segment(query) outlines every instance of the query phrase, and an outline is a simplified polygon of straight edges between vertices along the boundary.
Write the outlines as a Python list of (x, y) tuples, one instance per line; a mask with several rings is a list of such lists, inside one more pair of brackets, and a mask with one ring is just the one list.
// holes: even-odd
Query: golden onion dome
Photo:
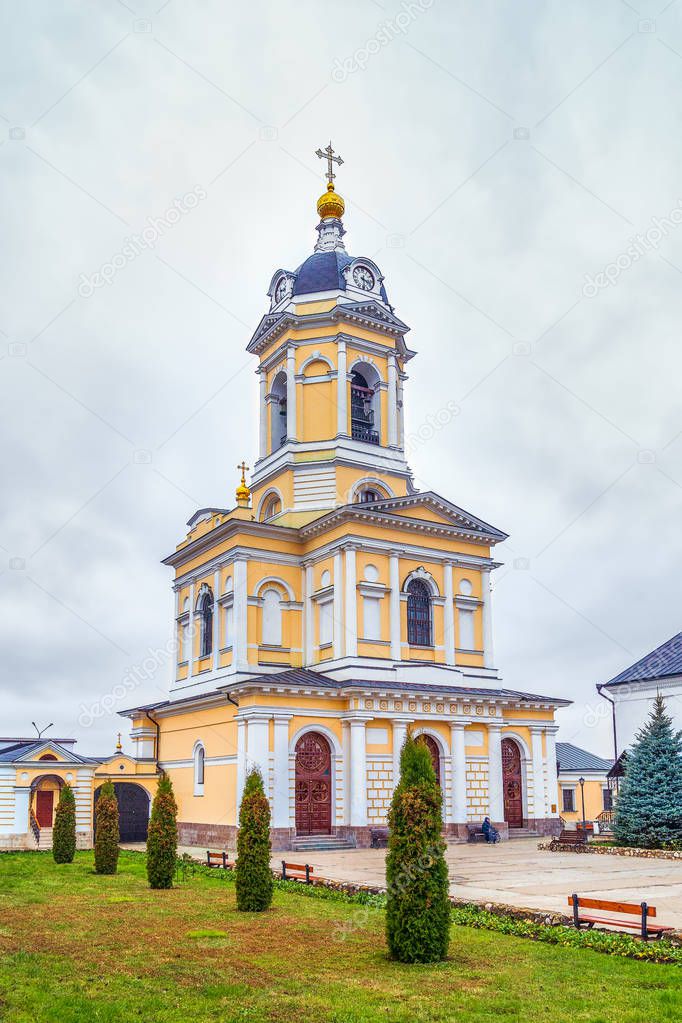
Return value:
[(317, 209), (318, 213), (322, 219), (333, 218), (342, 218), (345, 208), (345, 204), (343, 198), (335, 192), (333, 183), (330, 181), (327, 187), (327, 191), (317, 200)]
[(245, 474), (249, 467), (247, 467), (244, 461), (237, 467), (241, 472), (241, 480), (240, 484), (236, 489), (236, 497), (238, 506), (242, 507), (247, 506), (251, 495), (251, 492), (246, 483)]

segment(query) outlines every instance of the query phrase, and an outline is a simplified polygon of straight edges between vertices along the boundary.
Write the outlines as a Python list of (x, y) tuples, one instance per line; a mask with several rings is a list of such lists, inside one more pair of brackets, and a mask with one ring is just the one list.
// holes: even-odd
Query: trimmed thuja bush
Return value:
[(53, 833), (53, 858), (56, 863), (71, 863), (74, 858), (76, 846), (76, 833), (75, 800), (72, 787), (66, 782), (61, 791), (59, 801), (56, 809)]
[(162, 774), (159, 780), (156, 794), (153, 803), (147, 841), (147, 874), (150, 886), (154, 889), (171, 889), (176, 866), (177, 850), (177, 808), (171, 780), (166, 774)]
[(652, 848), (682, 841), (682, 733), (674, 730), (672, 720), (665, 710), (665, 701), (659, 692), (647, 722), (637, 735), (625, 759), (625, 772), (615, 807), (614, 835), (619, 843), (635, 847)]
[(240, 809), (236, 869), (235, 874), (237, 909), (243, 911), (258, 912), (266, 909), (271, 905), (273, 890), (273, 878), (270, 866), (271, 849), (270, 834), (270, 807), (264, 792), (262, 776), (256, 768), (247, 774)]
[(444, 855), (445, 845), (442, 839), (442, 796), (426, 743), (408, 735), (401, 751), (399, 783), (395, 789), (389, 814), (389, 836), (386, 869), (387, 892), (386, 929), (389, 952), (392, 958), (406, 963), (427, 963), (445, 959), (448, 949), (450, 922), (450, 906), (448, 898), (448, 873)]
[(95, 824), (95, 871), (99, 874), (111, 875), (116, 873), (119, 853), (119, 818), (118, 805), (113, 784), (108, 781), (101, 787), (96, 805)]

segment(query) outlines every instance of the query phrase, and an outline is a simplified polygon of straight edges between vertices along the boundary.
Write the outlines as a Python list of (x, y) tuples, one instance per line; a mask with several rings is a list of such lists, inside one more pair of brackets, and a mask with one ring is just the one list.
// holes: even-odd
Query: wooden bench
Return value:
[(588, 839), (588, 832), (569, 829), (562, 829), (560, 835), (553, 838), (550, 843), (550, 849), (555, 851), (562, 848), (570, 848), (579, 851), (584, 851), (587, 845)]
[(228, 860), (226, 851), (218, 852), (212, 852), (207, 849), (206, 856), (206, 865), (210, 868), (234, 869), (235, 863)]
[(466, 824), (468, 842), (486, 841), (482, 826), (478, 824)]
[[(671, 926), (649, 923), (650, 918), (656, 917), (656, 909), (645, 902), (637, 904), (582, 897), (575, 894), (568, 897), (568, 904), (572, 905), (574, 924), (579, 930), (584, 925), (591, 930), (596, 923), (615, 928), (637, 930), (644, 941), (651, 937), (659, 938), (666, 932), (674, 930)], [(584, 909), (601, 911), (605, 913), (625, 915), (625, 919), (612, 916), (583, 913)], [(639, 917), (636, 921), (627, 919), (627, 915)]]
[(370, 829), (370, 848), (386, 848), (388, 844), (388, 837), (389, 835), (388, 828), (382, 827)]
[(282, 860), (282, 879), (287, 880), (298, 880), (310, 884), (314, 883), (314, 868), (308, 864), (302, 864), (288, 863)]

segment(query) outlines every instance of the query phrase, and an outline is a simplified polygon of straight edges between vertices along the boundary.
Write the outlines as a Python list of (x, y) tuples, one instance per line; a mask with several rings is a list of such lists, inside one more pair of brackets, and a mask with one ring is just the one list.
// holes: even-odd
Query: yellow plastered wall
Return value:
[[(581, 788), (577, 778), (562, 776), (559, 781), (558, 788), (558, 812), (565, 821), (572, 824), (582, 820)], [(600, 780), (586, 779), (584, 787), (585, 805), (585, 819), (593, 822), (604, 809), (603, 798), (603, 789), (607, 787), (606, 775)], [(573, 788), (575, 793), (574, 797), (575, 811), (564, 811), (563, 806), (563, 790)]]

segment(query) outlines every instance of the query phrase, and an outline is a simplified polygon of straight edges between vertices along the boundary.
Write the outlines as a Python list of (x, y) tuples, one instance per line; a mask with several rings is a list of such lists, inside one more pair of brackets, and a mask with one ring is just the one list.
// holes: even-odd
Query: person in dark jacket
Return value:
[(489, 817), (486, 816), (482, 825), (482, 830), (485, 837), (486, 843), (490, 843), (493, 844), (499, 841), (500, 838), (499, 833), (492, 824)]

